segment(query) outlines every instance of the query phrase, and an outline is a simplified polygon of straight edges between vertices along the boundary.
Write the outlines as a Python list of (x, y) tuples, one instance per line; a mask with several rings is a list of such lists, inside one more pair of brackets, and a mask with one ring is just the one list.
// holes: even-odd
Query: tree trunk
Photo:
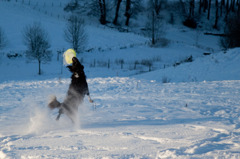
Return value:
[(216, 0), (216, 14), (214, 28), (217, 29), (218, 27), (218, 17), (219, 19), (218, 10), (219, 6), (218, 5), (218, 0)]
[(229, 6), (229, 0), (227, 0), (226, 5), (226, 10), (228, 14)]
[(235, 10), (235, 0), (231, 0), (230, 8), (232, 11), (233, 13)]
[(105, 0), (99, 0), (100, 12), (100, 23), (104, 25), (105, 23), (106, 25), (106, 9)]
[(203, 4), (204, 10), (203, 10), (205, 13), (208, 7), (208, 1), (207, 0), (203, 0)]
[(240, 0), (237, 1), (238, 9), (238, 18), (240, 18)]
[(195, 4), (195, 0), (192, 0), (192, 15), (194, 18), (194, 14)]
[(227, 21), (230, 8), (229, 10), (229, 0), (227, 0), (226, 5), (226, 11), (225, 20)]
[(232, 10), (234, 13), (235, 9), (236, 0), (233, 0), (233, 8), (232, 9), (234, 10)]
[(189, 4), (190, 2), (189, 9), (189, 17), (192, 17), (192, 0), (190, 0)]
[(41, 60), (38, 60), (39, 69), (38, 74), (41, 75)]
[(152, 45), (155, 45), (155, 14), (153, 9), (152, 12)]
[(211, 5), (211, 0), (209, 0), (208, 12), (208, 16), (207, 18), (209, 21), (210, 17)]
[(201, 14), (202, 4), (202, 0), (200, 0), (199, 3), (199, 14)]
[(193, 17), (194, 15), (194, 10), (195, 4), (195, 0), (191, 0), (190, 2), (190, 6), (189, 17)]
[(162, 9), (162, 2), (159, 0), (155, 0), (154, 4), (153, 2), (153, 6), (155, 9), (155, 10), (157, 17), (160, 13), (161, 7)]
[(131, 0), (127, 0), (126, 3), (126, 13), (125, 11), (126, 20), (125, 25), (128, 26), (129, 24), (129, 20), (131, 15), (130, 12)]
[(118, 0), (118, 1), (116, 9), (115, 17), (113, 23), (115, 25), (117, 25), (118, 14), (119, 12), (120, 5), (122, 1), (123, 0)]
[(220, 11), (220, 16), (222, 17), (223, 12), (223, 8), (225, 5), (225, 0), (221, 0)]

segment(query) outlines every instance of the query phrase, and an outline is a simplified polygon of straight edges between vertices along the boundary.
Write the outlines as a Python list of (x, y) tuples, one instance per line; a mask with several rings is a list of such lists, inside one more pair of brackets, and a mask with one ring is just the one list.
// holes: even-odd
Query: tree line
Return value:
[(211, 20), (210, 16), (214, 17), (214, 28), (218, 28), (218, 21), (219, 17), (224, 17), (224, 20), (226, 20), (234, 14), (240, 17), (240, 0), (178, 0), (174, 1), (166, 0), (94, 0), (90, 1), (84, 0), (69, 0), (69, 3), (65, 6), (64, 10), (69, 11), (80, 10), (81, 14), (84, 14), (84, 12), (89, 15), (99, 16), (99, 22), (104, 25), (108, 23), (112, 23), (116, 25), (119, 25), (118, 21), (119, 15), (124, 15), (125, 19), (125, 25), (129, 26), (130, 19), (136, 17), (140, 13), (144, 12), (148, 14), (150, 9), (154, 10), (155, 14), (158, 15), (164, 10), (169, 12), (169, 17), (173, 17), (171, 15), (177, 14), (181, 15), (183, 19), (194, 19), (199, 22), (205, 16), (206, 20)]
[[(224, 48), (230, 48), (240, 46), (239, 42), (231, 42), (234, 41), (240, 41), (238, 37), (240, 36), (236, 28), (240, 28), (239, 24), (240, 18), (240, 0), (178, 0), (174, 1), (166, 0), (94, 0), (90, 1), (78, 0), (70, 0), (68, 4), (64, 9), (67, 11), (76, 12), (74, 11), (81, 13), (81, 15), (87, 15), (94, 16), (98, 19), (100, 24), (105, 25), (112, 24), (118, 27), (122, 27), (125, 26), (129, 28), (134, 28), (135, 23), (131, 21), (137, 18), (143, 21), (147, 18), (146, 24), (144, 29), (147, 33), (151, 40), (152, 45), (154, 45), (160, 40), (163, 33), (163, 23), (167, 22), (171, 24), (175, 24), (177, 20), (182, 22), (186, 26), (194, 29), (199, 28), (211, 28), (217, 31), (223, 30), (225, 36), (221, 38), (220, 45)], [(121, 21), (119, 21), (119, 17), (121, 17)]]

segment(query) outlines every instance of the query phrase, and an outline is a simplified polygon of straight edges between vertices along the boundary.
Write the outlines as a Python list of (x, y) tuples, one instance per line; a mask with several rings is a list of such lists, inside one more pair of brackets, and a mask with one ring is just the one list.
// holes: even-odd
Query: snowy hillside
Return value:
[(225, 54), (222, 52), (217, 53), (213, 55), (207, 56), (200, 58), (198, 58), (194, 61), (190, 63), (184, 63), (177, 66), (159, 70), (146, 74), (139, 75), (138, 78), (148, 79), (151, 80), (153, 79), (158, 81), (159, 82), (164, 82), (162, 81), (166, 80), (169, 82), (188, 82), (205, 81), (232, 80), (239, 80), (240, 78), (240, 71), (239, 67), (240, 61), (240, 50), (238, 47), (237, 49), (233, 49)]
[[(86, 26), (86, 31), (88, 35), (88, 43), (85, 52), (77, 56), (85, 67), (90, 92), (95, 103), (91, 104), (85, 99), (84, 104), (79, 107), (79, 122), (74, 125), (64, 114), (60, 120), (56, 122), (57, 110), (51, 111), (46, 106), (51, 95), (56, 95), (59, 100), (63, 101), (70, 83), (70, 74), (62, 63), (62, 59), (57, 60), (57, 51), (69, 48), (63, 37), (63, 31), (65, 27), (67, 14), (61, 9), (69, 0), (58, 0), (7, 1), (1, 0), (0, 5), (0, 25), (7, 35), (8, 45), (0, 53), (0, 159), (31, 158), (134, 158), (178, 158), (182, 159), (199, 158), (227, 158), (236, 159), (240, 158), (240, 48), (231, 49), (225, 53), (221, 51), (218, 45), (218, 37), (206, 35), (200, 30), (195, 31), (181, 26), (167, 25), (165, 38), (169, 40), (169, 44), (165, 47), (149, 47), (149, 38), (129, 32), (130, 33), (119, 32), (115, 29), (88, 22)], [(54, 55), (51, 62), (42, 64), (43, 75), (37, 75), (37, 62), (27, 60), (24, 53), (25, 49), (22, 38), (22, 30), (28, 25), (39, 20), (43, 27), (48, 31), (52, 50)], [(18, 53), (18, 57), (10, 57)], [(202, 53), (210, 53), (207, 57)]]

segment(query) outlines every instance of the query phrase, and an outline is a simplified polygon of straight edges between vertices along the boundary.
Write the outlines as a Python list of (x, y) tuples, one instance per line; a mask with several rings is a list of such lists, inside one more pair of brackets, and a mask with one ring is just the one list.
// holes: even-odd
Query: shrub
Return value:
[(152, 68), (153, 62), (150, 60), (143, 60), (142, 59), (141, 64), (149, 67), (149, 73), (151, 70), (151, 66)]
[(183, 23), (183, 25), (187, 26), (187, 27), (195, 29), (196, 27), (197, 29), (197, 23), (195, 19), (193, 18), (187, 18)]
[(164, 76), (163, 78), (162, 76), (162, 83), (169, 83), (171, 81), (168, 77)]

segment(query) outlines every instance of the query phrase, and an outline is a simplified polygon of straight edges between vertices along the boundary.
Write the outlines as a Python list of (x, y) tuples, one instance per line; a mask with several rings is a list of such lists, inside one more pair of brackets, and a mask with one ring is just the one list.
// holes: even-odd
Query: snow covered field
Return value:
[[(208, 158), (227, 158), (236, 159), (240, 158), (240, 48), (230, 50), (225, 54), (221, 52), (217, 44), (217, 38), (213, 36), (207, 36), (201, 33), (179, 26), (175, 27), (169, 26), (165, 37), (172, 42), (166, 48), (151, 48), (146, 44), (150, 39), (131, 33), (121, 33), (106, 27), (91, 25), (85, 26), (89, 37), (88, 48), (94, 51), (78, 55), (78, 59), (82, 59), (88, 79), (90, 93), (95, 103), (91, 104), (86, 99), (79, 109), (79, 122), (74, 125), (64, 114), (59, 122), (55, 121), (57, 110), (51, 111), (46, 106), (51, 95), (56, 95), (60, 102), (64, 100), (70, 81), (70, 74), (66, 68), (62, 66), (62, 62), (56, 60), (56, 53), (53, 57), (52, 62), (42, 65), (43, 75), (37, 75), (37, 62), (26, 62), (25, 56), (10, 59), (5, 55), (12, 51), (22, 53), (25, 48), (21, 40), (22, 29), (39, 18), (42, 24), (49, 32), (53, 52), (70, 46), (64, 42), (62, 35), (65, 24), (64, 18), (58, 18), (65, 16), (60, 8), (67, 0), (62, 0), (55, 4), (53, 0), (42, 0), (36, 6), (12, 2), (0, 1), (0, 25), (5, 31), (10, 44), (1, 52), (5, 53), (0, 56), (0, 159), (56, 158), (169, 158)], [(152, 62), (151, 73), (148, 67), (138, 64), (135, 69), (133, 64), (143, 60), (148, 60)], [(174, 67), (173, 65), (184, 60), (190, 56), (194, 57), (192, 62), (186, 62)], [(49, 11), (54, 6), (55, 15), (40, 9), (45, 5), (45, 9)], [(117, 61), (124, 59), (123, 69)], [(208, 56), (203, 56), (204, 51), (212, 53)], [(14, 25), (19, 19), (19, 25)], [(32, 1), (37, 4), (38, 0)]]
[(8, 158), (216, 158), (239, 158), (240, 154), (239, 150), (240, 146), (240, 119), (239, 115), (240, 111), (239, 103), (240, 85), (240, 81), (195, 82), (191, 83), (174, 83), (164, 84), (131, 78), (115, 78), (94, 78), (88, 80), (92, 96), (95, 100), (96, 106), (96, 110), (86, 100), (84, 105), (80, 106), (79, 117), (79, 124), (75, 126), (65, 117), (61, 118), (59, 122), (55, 121), (58, 112), (49, 112), (46, 107), (47, 103), (47, 99), (50, 94), (56, 94), (59, 99), (63, 101), (64, 93), (69, 85), (69, 80), (64, 80), (59, 83), (56, 79), (42, 81), (12, 82), (0, 84), (1, 110), (0, 128), (1, 132), (0, 139), (1, 157), (5, 156)]

